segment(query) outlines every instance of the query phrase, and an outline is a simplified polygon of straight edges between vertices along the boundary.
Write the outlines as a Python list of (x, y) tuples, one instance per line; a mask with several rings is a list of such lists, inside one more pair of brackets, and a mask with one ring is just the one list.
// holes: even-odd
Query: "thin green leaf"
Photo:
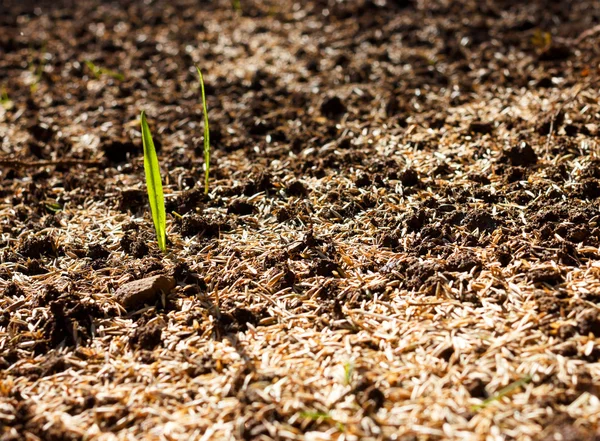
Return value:
[(52, 213), (56, 213), (63, 209), (62, 205), (61, 205), (56, 202), (50, 202), (50, 201), (45, 203), (45, 206), (48, 211)]
[(102, 75), (106, 75), (112, 78), (121, 81), (125, 79), (124, 75), (116, 71), (100, 67), (96, 65), (90, 60), (85, 60), (84, 62), (86, 65), (94, 75), (96, 79), (100, 78)]
[(1, 87), (0, 100), (0, 105), (2, 105), (6, 110), (10, 110), (14, 107), (14, 103), (13, 102), (9, 97), (5, 87)]
[(210, 157), (210, 134), (208, 118), (208, 113), (206, 101), (205, 90), (203, 76), (199, 68), (197, 66), (197, 71), (199, 76), (199, 80), (201, 88), (202, 101), (204, 118), (204, 150), (205, 172), (205, 194), (208, 194), (209, 190)]
[(99, 78), (101, 74), (101, 71), (92, 61), (88, 60), (84, 60), (84, 62), (88, 68), (93, 74), (96, 77), (94, 78)]
[(151, 133), (146, 120), (145, 112), (141, 111), (141, 124), (144, 158), (144, 167), (148, 194), (149, 198), (153, 221), (155, 228), (159, 247), (163, 252), (166, 251), (166, 215), (162, 185), (159, 165)]
[(332, 418), (330, 414), (328, 413), (316, 411), (307, 411), (305, 412), (301, 412), (300, 415), (301, 417), (313, 420), (328, 420)]
[(477, 411), (485, 408), (492, 403), (499, 400), (505, 396), (511, 393), (517, 389), (527, 384), (532, 380), (532, 376), (528, 375), (525, 377), (517, 380), (512, 383), (501, 389), (494, 395), (490, 397), (485, 400), (479, 405), (471, 406), (472, 410)]
[(344, 383), (345, 385), (349, 385), (351, 384), (354, 371), (354, 365), (351, 361), (347, 361), (344, 365)]

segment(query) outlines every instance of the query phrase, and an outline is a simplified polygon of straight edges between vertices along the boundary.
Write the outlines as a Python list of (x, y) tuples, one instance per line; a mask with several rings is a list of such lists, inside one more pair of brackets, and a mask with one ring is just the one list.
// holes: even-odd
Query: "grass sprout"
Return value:
[(327, 421), (331, 421), (335, 423), (336, 429), (341, 432), (345, 432), (345, 428), (344, 424), (338, 421), (335, 421), (329, 412), (311, 411), (305, 411), (300, 413), (300, 417), (307, 419), (317, 422)]
[(529, 383), (532, 379), (532, 375), (528, 375), (524, 377), (511, 383), (505, 387), (501, 389), (495, 394), (485, 400), (479, 405), (471, 406), (472, 410), (476, 411), (484, 409), (492, 403), (499, 400), (505, 396), (511, 393), (517, 389)]
[(44, 203), (45, 207), (49, 212), (54, 214), (62, 210), (63, 206), (57, 202), (55, 201), (48, 201)]
[(531, 36), (531, 41), (532, 45), (540, 49), (546, 48), (550, 46), (552, 42), (552, 36), (549, 32), (545, 32), (539, 29), (536, 29), (532, 37)]
[(241, 1), (239, 0), (232, 0), (232, 6), (235, 12), (241, 12)]
[(150, 130), (146, 120), (145, 112), (141, 111), (141, 125), (143, 146), (144, 162), (144, 166), (148, 195), (159, 248), (164, 252), (166, 251), (166, 215), (160, 170), (155, 148)]
[(208, 114), (203, 76), (199, 68), (196, 66), (198, 72), (200, 85), (201, 89), (203, 112), (204, 116), (204, 150), (205, 172), (205, 177), (204, 181), (205, 187), (205, 194), (208, 194), (209, 190), (210, 157), (210, 134), (208, 118)]
[(346, 386), (351, 384), (354, 371), (354, 364), (350, 361), (348, 361), (344, 363), (344, 385), (347, 385)]
[(33, 59), (30, 63), (30, 67), (29, 68), (33, 76), (33, 81), (30, 85), (30, 92), (34, 94), (37, 90), (41, 81), (45, 66), (46, 61), (45, 54), (46, 47), (46, 43), (44, 43), (40, 51), (37, 64), (33, 63)]
[(329, 413), (314, 411), (307, 411), (305, 412), (301, 412), (300, 415), (301, 417), (317, 421), (320, 420), (328, 420), (332, 418), (330, 414)]
[(100, 67), (95, 64), (89, 60), (85, 60), (84, 63), (97, 79), (104, 75), (105, 75), (117, 80), (122, 81), (125, 79), (124, 75), (116, 71)]
[(5, 87), (1, 87), (3, 88), (0, 91), (0, 105), (6, 109), (6, 110), (10, 110), (14, 107), (14, 103), (9, 97)]

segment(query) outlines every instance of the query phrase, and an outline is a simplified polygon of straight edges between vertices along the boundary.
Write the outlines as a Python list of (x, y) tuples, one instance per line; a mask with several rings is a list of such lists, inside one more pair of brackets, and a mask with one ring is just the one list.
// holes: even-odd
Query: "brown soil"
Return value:
[[(91, 440), (118, 439), (394, 440), (559, 440), (600, 439), (600, 167), (599, 148), (600, 6), (599, 1), (357, 0), (267, 1), (241, 0), (242, 12), (236, 12), (229, 0), (195, 1), (3, 0), (0, 13), (0, 440)], [(162, 168), (168, 214), (168, 253), (158, 251), (146, 196), (138, 115), (147, 112)], [(125, 282), (164, 273), (178, 281), (174, 291), (135, 311), (124, 310), (113, 294)], [(203, 122), (194, 64), (205, 74), (213, 150), (210, 195), (203, 195)], [(90, 60), (105, 73), (96, 75), (84, 61)]]

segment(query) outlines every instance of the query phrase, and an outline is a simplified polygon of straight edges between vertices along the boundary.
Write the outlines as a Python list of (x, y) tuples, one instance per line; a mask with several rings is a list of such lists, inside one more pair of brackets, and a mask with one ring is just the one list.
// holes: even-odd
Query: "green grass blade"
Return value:
[(307, 411), (305, 412), (301, 412), (300, 415), (301, 417), (313, 420), (329, 420), (333, 417), (328, 413), (315, 411)]
[(482, 410), (488, 406), (492, 403), (499, 400), (505, 396), (511, 393), (517, 389), (527, 384), (532, 380), (532, 376), (528, 375), (525, 377), (517, 380), (498, 391), (496, 394), (490, 397), (485, 400), (479, 405), (472, 406), (471, 409), (474, 411)]
[(100, 67), (96, 65), (90, 60), (84, 60), (84, 62), (88, 68), (92, 72), (96, 79), (99, 79), (102, 75), (106, 75), (110, 77), (119, 81), (123, 81), (125, 79), (124, 75), (116, 71)]
[(146, 120), (145, 112), (141, 111), (141, 124), (144, 158), (144, 166), (147, 188), (151, 210), (153, 221), (155, 228), (159, 247), (163, 252), (166, 251), (166, 215), (162, 185), (159, 165), (151, 133)]
[(210, 134), (208, 118), (208, 113), (206, 101), (205, 90), (203, 76), (199, 68), (197, 66), (197, 71), (199, 76), (199, 80), (201, 88), (202, 101), (204, 118), (204, 150), (205, 172), (205, 194), (208, 194), (209, 190), (210, 157)]
[(100, 77), (101, 73), (101, 71), (92, 61), (88, 60), (84, 60), (84, 62), (85, 64), (92, 73), (97, 80)]

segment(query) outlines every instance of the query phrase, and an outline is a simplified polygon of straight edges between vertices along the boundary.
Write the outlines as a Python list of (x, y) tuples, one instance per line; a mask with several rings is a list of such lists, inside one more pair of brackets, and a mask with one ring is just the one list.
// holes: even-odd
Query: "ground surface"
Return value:
[[(0, 440), (227, 439), (286, 440), (592, 439), (600, 437), (600, 159), (598, 155), (598, 102), (600, 1), (529, 1), (242, 1), (242, 16), (226, 1), (34, 1), (0, 1), (1, 266), (0, 271)], [(158, 252), (146, 201), (138, 115), (146, 110), (160, 153), (169, 215), (167, 255)], [(178, 287), (150, 304), (124, 310), (113, 294), (123, 283), (157, 274), (173, 275)], [(214, 151), (210, 195), (202, 192), (202, 120), (194, 64), (205, 70)]]

